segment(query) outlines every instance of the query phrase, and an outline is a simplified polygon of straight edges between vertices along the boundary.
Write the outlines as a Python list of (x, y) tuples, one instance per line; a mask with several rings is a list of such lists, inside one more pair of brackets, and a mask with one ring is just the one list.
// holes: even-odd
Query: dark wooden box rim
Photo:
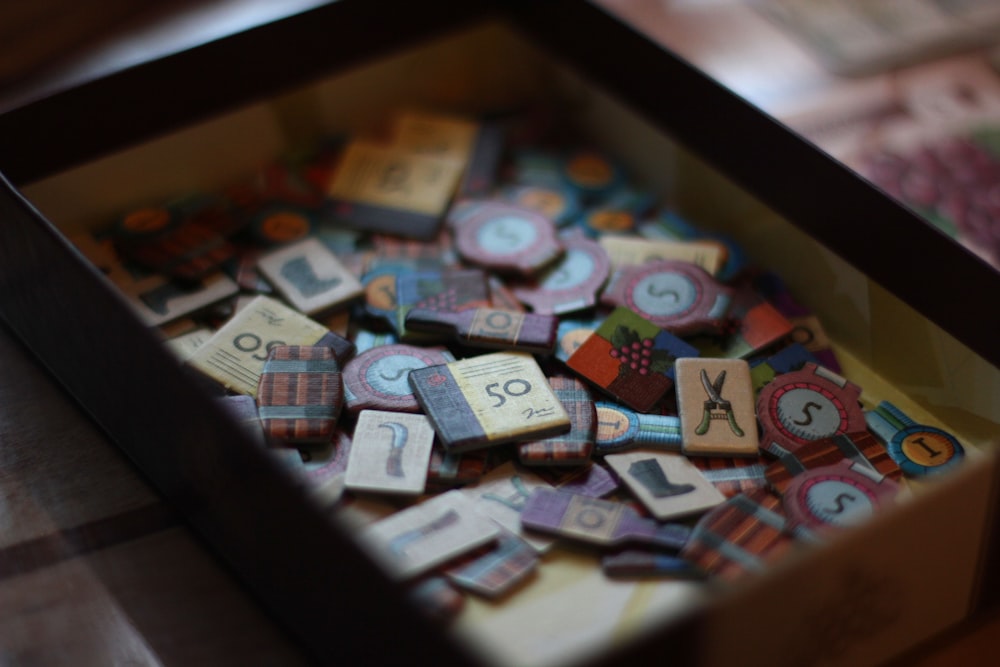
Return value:
[[(334, 529), (270, 462), (235, 432), (232, 425), (178, 369), (161, 345), (106, 288), (93, 270), (11, 184), (22, 185), (183, 126), (488, 19), (501, 18), (550, 53), (624, 101), (659, 128), (994, 365), (1000, 367), (1000, 346), (996, 345), (1000, 309), (988, 306), (990, 295), (1000, 293), (1000, 274), (833, 159), (695, 68), (588, 3), (566, 0), (536, 2), (341, 0), (60, 90), (0, 114), (0, 168), (6, 176), (0, 196), (0, 317), (170, 501), (279, 622), (321, 663), (347, 660), (349, 664), (399, 664), (424, 655), (451, 665), (476, 664), (473, 657), (426, 621), (345, 535)], [(608, 665), (669, 655), (683, 664), (696, 663), (697, 619), (693, 617), (656, 635), (595, 659)], [(152, 376), (159, 386), (143, 401), (133, 399), (128, 389), (146, 385)], [(153, 104), (126, 104), (123, 100), (156, 100)]]

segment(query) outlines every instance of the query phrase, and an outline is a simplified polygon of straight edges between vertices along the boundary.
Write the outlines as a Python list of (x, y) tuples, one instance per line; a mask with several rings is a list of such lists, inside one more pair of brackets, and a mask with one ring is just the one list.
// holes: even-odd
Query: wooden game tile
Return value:
[(354, 414), (364, 409), (370, 409), (406, 412), (418, 412), (420, 407), (408, 381), (409, 373), (414, 370), (447, 363), (455, 359), (444, 347), (421, 347), (404, 344), (387, 344), (373, 347), (359, 354), (344, 366), (345, 407)]
[(147, 326), (156, 327), (203, 310), (213, 305), (236, 295), (239, 289), (235, 282), (223, 273), (217, 272), (196, 283), (188, 284), (179, 284), (158, 275), (153, 275), (137, 279), (132, 279), (126, 284), (119, 285), (133, 311)]
[(540, 440), (517, 444), (518, 459), (523, 465), (540, 466), (579, 466), (589, 462), (594, 449), (597, 427), (597, 413), (591, 394), (585, 385), (577, 379), (561, 376), (553, 376), (549, 378), (550, 386), (570, 418), (571, 428), (567, 433)]
[(495, 546), (489, 548), (483, 553), (463, 558), (460, 562), (445, 569), (444, 575), (456, 585), (464, 589), (488, 598), (497, 598), (506, 594), (533, 575), (537, 568), (540, 559), (538, 553), (522, 539), (509, 533), (502, 533)]
[(554, 350), (558, 320), (555, 316), (499, 310), (490, 308), (457, 311), (426, 308), (415, 308), (406, 313), (405, 330), (439, 334), (447, 341), (455, 341), (470, 347), (519, 351), (548, 355)]
[(680, 420), (677, 416), (662, 414), (643, 414), (617, 404), (598, 400), (595, 404), (597, 415), (597, 428), (594, 453), (600, 455), (640, 448), (680, 452), (682, 447), (682, 433)]
[(567, 360), (567, 366), (579, 375), (623, 403), (641, 412), (649, 412), (673, 386), (671, 374), (675, 360), (683, 356), (697, 356), (697, 350), (680, 339), (641, 317), (625, 307), (618, 307), (604, 321), (573, 353)]
[(396, 273), (394, 286), (395, 304), (388, 316), (388, 321), (400, 337), (405, 340), (412, 335), (418, 335), (406, 328), (406, 320), (409, 312), (413, 308), (448, 311), (461, 311), (483, 307), (489, 307), (490, 291), (486, 274), (476, 269), (446, 270), (435, 269), (402, 271)]
[(640, 450), (626, 453), (612, 454), (605, 457), (605, 461), (618, 475), (632, 492), (657, 519), (663, 520), (701, 513), (723, 502), (725, 498), (701, 473), (698, 469), (680, 454)]
[(623, 503), (610, 501), (538, 487), (532, 494), (521, 513), (521, 523), (525, 528), (602, 546), (612, 546), (633, 541), (679, 550), (686, 544), (690, 536), (690, 529), (682, 524), (663, 524), (640, 516), (634, 509)]
[(343, 389), (341, 372), (331, 349), (324, 346), (295, 346), (279, 345), (271, 348), (260, 375), (256, 397), (262, 426), (269, 437), (288, 442), (327, 442), (332, 435), (343, 404)]
[(725, 259), (725, 248), (718, 243), (705, 240), (661, 240), (619, 235), (604, 235), (598, 240), (611, 261), (612, 271), (624, 266), (638, 266), (650, 261), (667, 259), (687, 262), (700, 267), (713, 276), (718, 274)]
[(409, 381), (417, 400), (432, 423), (445, 449), (454, 452), (487, 447), (509, 442), (535, 439), (567, 432), (570, 427), (569, 417), (550, 387), (538, 364), (530, 354), (518, 352), (500, 352), (410, 371)]
[(793, 332), (793, 325), (772, 305), (757, 293), (749, 283), (743, 282), (734, 289), (732, 302), (728, 314), (732, 330), (715, 337), (703, 337), (690, 341), (700, 350), (703, 357), (719, 357), (744, 359), (779, 342)]
[(520, 517), (521, 511), (535, 489), (541, 488), (550, 489), (550, 485), (540, 477), (531, 472), (517, 467), (513, 462), (508, 462), (486, 473), (476, 484), (464, 487), (461, 491), (471, 499), (479, 512), (513, 534), (523, 539), (539, 552), (544, 552), (550, 548), (554, 539), (546, 536), (535, 534), (526, 534), (521, 530)]
[(462, 453), (449, 453), (439, 446), (435, 445), (432, 449), (427, 474), (427, 485), (442, 488), (457, 487), (476, 482), (489, 470), (491, 463), (491, 450), (479, 450)]
[(503, 274), (514, 274), (530, 277), (563, 255), (563, 246), (557, 237), (554, 222), (533, 210), (498, 201), (486, 200), (465, 208), (455, 232), (455, 246), (460, 256), (468, 263)]
[(596, 296), (608, 279), (611, 267), (604, 248), (595, 242), (584, 237), (571, 238), (561, 238), (565, 252), (563, 256), (549, 267), (535, 280), (513, 286), (513, 292), (519, 300), (529, 305), (535, 313), (560, 315), (593, 307), (597, 302)]
[(728, 498), (738, 494), (766, 486), (765, 470), (770, 461), (761, 454), (754, 458), (743, 457), (739, 458), (710, 456), (689, 456), (688, 458), (717, 489)]
[(455, 490), (436, 496), (369, 525), (359, 533), (359, 540), (374, 560), (382, 564), (392, 577), (399, 580), (411, 578), (460, 556), (499, 537), (501, 530), (494, 522), (485, 521), (475, 509), (473, 502), (460, 491)]
[(315, 345), (330, 333), (327, 329), (306, 316), (267, 296), (258, 296), (240, 310), (190, 357), (189, 364), (224, 387), (237, 393), (256, 396), (259, 377), (270, 349), (277, 345)]
[(766, 482), (779, 493), (783, 493), (794, 477), (807, 470), (836, 464), (845, 459), (865, 464), (878, 473), (895, 481), (902, 479), (903, 473), (899, 466), (891, 457), (887, 449), (878, 438), (867, 430), (859, 432), (839, 435), (806, 443), (793, 452), (785, 452), (765, 469)]
[(699, 520), (689, 541), (679, 554), (713, 576), (726, 580), (734, 580), (748, 573), (763, 570), (767, 564), (780, 558), (794, 548), (795, 540), (788, 532), (788, 521), (783, 512), (780, 498), (766, 489), (760, 489), (735, 496), (709, 512)]
[(336, 256), (318, 239), (310, 237), (264, 254), (258, 259), (258, 268), (284, 298), (294, 307), (307, 315), (314, 315), (335, 309), (362, 296), (364, 290), (357, 278), (346, 269)]
[(427, 477), (428, 464), (434, 439), (434, 432), (424, 415), (370, 410), (364, 410), (359, 414), (353, 437), (353, 445), (347, 467), (345, 484), (349, 490), (356, 491), (417, 495), (423, 493)]
[(677, 397), (683, 435), (683, 453), (692, 455), (756, 457), (759, 453), (759, 447), (754, 399), (748, 362), (734, 359), (686, 358), (678, 361), (676, 365)]

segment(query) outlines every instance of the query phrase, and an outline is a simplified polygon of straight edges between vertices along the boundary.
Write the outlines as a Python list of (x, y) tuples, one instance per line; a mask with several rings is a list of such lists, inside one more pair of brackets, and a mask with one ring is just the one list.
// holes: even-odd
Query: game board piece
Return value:
[(411, 333), (405, 325), (405, 319), (411, 309), (416, 308), (451, 311), (460, 311), (490, 306), (490, 292), (487, 277), (481, 270), (471, 270), (439, 270), (399, 272), (396, 276), (395, 283), (396, 305), (389, 320), (398, 335), (405, 340)]
[(440, 623), (447, 623), (456, 618), (465, 606), (465, 596), (453, 587), (444, 576), (430, 576), (414, 583), (407, 591), (408, 597), (422, 612), (433, 620)]
[(413, 370), (443, 364), (455, 359), (444, 347), (418, 347), (405, 344), (393, 344), (374, 347), (359, 354), (345, 365), (343, 372), (346, 409), (352, 413), (367, 409), (384, 410), (402, 412), (418, 412), (420, 407), (408, 381), (408, 375)]
[(427, 308), (414, 308), (407, 313), (405, 321), (406, 330), (440, 334), (450, 340), (455, 340), (470, 347), (521, 351), (545, 355), (552, 354), (555, 345), (558, 322), (556, 316), (513, 312), (488, 308), (477, 308), (473, 310), (452, 311)]
[(737, 359), (699, 358), (680, 358), (675, 365), (678, 405), (683, 435), (683, 452), (688, 455), (715, 456), (738, 456), (757, 457), (759, 448), (754, 401), (748, 362)]
[(560, 164), (562, 177), (565, 183), (579, 194), (582, 201), (589, 202), (596, 201), (606, 196), (621, 184), (624, 179), (624, 173), (620, 166), (603, 153), (593, 149), (579, 149), (568, 154)]
[(481, 554), (474, 554), (464, 558), (457, 564), (448, 566), (444, 571), (444, 575), (458, 587), (491, 599), (498, 598), (508, 593), (536, 571), (539, 561), (538, 553), (517, 536), (503, 532), (495, 545)]
[(330, 508), (340, 501), (345, 485), (345, 476), (352, 446), (352, 440), (348, 433), (339, 427), (329, 441), (316, 446), (310, 445), (302, 446), (298, 448), (303, 465), (302, 473), (310, 496), (321, 508)]
[(803, 346), (798, 343), (791, 343), (774, 354), (760, 361), (751, 361), (751, 380), (755, 396), (759, 396), (760, 390), (778, 375), (800, 369), (807, 363), (812, 363), (820, 365), (817, 358)]
[(532, 308), (535, 313), (560, 315), (593, 307), (597, 301), (597, 294), (608, 279), (610, 267), (606, 253), (598, 243), (582, 237), (562, 239), (565, 254), (530, 284), (513, 285), (512, 291), (519, 300)]
[(364, 291), (360, 283), (320, 241), (311, 237), (263, 254), (258, 261), (258, 268), (290, 304), (307, 315), (314, 315), (335, 309), (361, 296)]
[(561, 319), (557, 331), (557, 342), (555, 356), (561, 362), (566, 363), (570, 357), (597, 328), (604, 319), (592, 320), (583, 320)]
[(489, 274), (488, 281), (490, 296), (490, 306), (495, 309), (504, 310), (511, 312), (525, 312), (525, 307), (515, 296), (513, 292), (507, 284), (494, 274)]
[(364, 410), (359, 413), (353, 436), (354, 443), (346, 472), (345, 485), (349, 490), (397, 494), (418, 495), (425, 490), (429, 461), (435, 433), (424, 415), (372, 410)]
[(704, 241), (657, 240), (632, 236), (606, 235), (599, 239), (600, 246), (604, 249), (610, 261), (612, 270), (643, 265), (649, 262), (667, 260), (683, 262), (695, 265), (705, 270), (708, 274), (715, 276), (722, 266), (725, 256), (725, 250), (718, 242)]
[(789, 532), (789, 523), (781, 508), (781, 498), (764, 488), (734, 496), (721, 505), (711, 510), (698, 521), (688, 542), (679, 555), (714, 577), (729, 581), (735, 580), (748, 573), (762, 571), (768, 563), (778, 560), (795, 547), (795, 539)]
[(762, 433), (760, 440), (762, 449), (777, 457), (789, 451), (793, 452), (807, 442), (845, 433), (859, 432), (865, 429), (865, 416), (858, 402), (862, 388), (827, 369), (808, 363), (802, 369), (777, 376), (761, 390), (757, 400), (756, 410)]
[(672, 372), (675, 359), (686, 356), (697, 356), (697, 350), (678, 338), (624, 307), (615, 309), (567, 360), (567, 366), (579, 375), (621, 402), (641, 412), (649, 412), (664, 396), (673, 385)]
[(195, 329), (178, 336), (173, 337), (165, 341), (167, 346), (177, 357), (182, 362), (186, 362), (194, 353), (201, 346), (213, 335), (214, 331), (206, 327), (199, 327)]
[(736, 359), (745, 359), (780, 342), (793, 332), (793, 326), (776, 308), (766, 301), (747, 283), (743, 282), (735, 287), (731, 306), (728, 315), (731, 331), (724, 332), (721, 336), (710, 337), (706, 336), (689, 341), (699, 349), (702, 357), (718, 357)]
[(203, 310), (237, 294), (240, 288), (224, 273), (217, 272), (194, 284), (179, 284), (156, 274), (136, 279), (130, 279), (130, 283), (119, 285), (133, 311), (148, 326), (153, 327), (160, 326)]
[(570, 420), (532, 356), (526, 353), (514, 352), (500, 352), (410, 371), (409, 383), (421, 407), (432, 423), (445, 449), (452, 453), (521, 440), (530, 440), (559, 434), (570, 430)]
[(833, 465), (814, 468), (804, 471), (792, 479), (783, 494), (783, 506), (793, 529), (801, 526), (813, 531), (851, 527), (864, 523), (882, 508), (890, 504), (900, 488), (897, 483), (878, 473), (868, 465), (844, 459)]
[(449, 453), (437, 444), (432, 449), (427, 475), (427, 486), (444, 487), (457, 487), (476, 482), (483, 476), (490, 467), (490, 450), (480, 450), (462, 453)]
[(682, 447), (682, 434), (680, 418), (674, 416), (638, 413), (630, 409), (612, 403), (597, 401), (595, 405), (597, 413), (597, 433), (595, 443), (595, 453), (603, 455), (638, 448), (653, 448), (667, 451), (680, 452)]
[(805, 346), (817, 359), (817, 363), (836, 373), (841, 373), (841, 367), (832, 348), (831, 341), (825, 333), (819, 319), (809, 309), (794, 298), (782, 279), (772, 272), (763, 272), (753, 278), (753, 284), (789, 321), (793, 325), (792, 340)]
[(892, 403), (883, 400), (872, 410), (865, 412), (865, 419), (868, 426), (875, 435), (885, 443), (889, 454), (907, 476), (921, 476), (939, 473), (959, 465), (964, 459), (964, 448), (953, 435), (935, 427), (918, 424)]
[(497, 181), (504, 154), (506, 139), (506, 132), (503, 126), (497, 122), (485, 122), (480, 124), (478, 132), (461, 181), (458, 187), (457, 194), (461, 196), (485, 196), (492, 192)]
[(382, 232), (411, 238), (430, 239), (437, 234), (443, 217), (461, 176), (464, 163), (453, 159), (422, 155), (394, 148), (354, 140), (344, 150), (328, 190), (332, 209), (341, 221), (357, 229), (370, 232)]
[(794, 451), (783, 454), (766, 468), (765, 473), (768, 484), (779, 493), (783, 493), (793, 478), (809, 469), (836, 464), (845, 459), (868, 466), (881, 475), (897, 481), (902, 478), (903, 472), (880, 441), (870, 432), (866, 430), (855, 433), (847, 433), (805, 443)]
[(548, 378), (550, 386), (570, 418), (571, 428), (567, 433), (540, 440), (517, 444), (518, 460), (524, 465), (537, 466), (578, 466), (589, 462), (594, 448), (597, 428), (597, 414), (593, 399), (585, 384), (576, 379), (562, 376), (553, 376)]
[(324, 346), (295, 346), (277, 345), (270, 349), (259, 378), (256, 396), (262, 426), (269, 437), (291, 443), (328, 441), (332, 435), (343, 404), (343, 389), (341, 372), (331, 349)]
[(469, 263), (504, 274), (512, 273), (530, 277), (562, 255), (563, 248), (555, 233), (555, 226), (552, 221), (532, 210), (498, 202), (487, 202), (464, 216), (455, 233), (455, 246), (459, 254)]
[(259, 416), (257, 405), (254, 398), (244, 395), (231, 395), (217, 398), (218, 403), (223, 409), (238, 425), (240, 429), (256, 444), (262, 447), (267, 446), (267, 440)]
[(651, 514), (660, 520), (682, 517), (703, 512), (723, 502), (726, 498), (701, 473), (698, 469), (680, 454), (649, 451), (634, 451), (626, 453), (612, 454), (605, 457), (605, 461), (616, 473)]
[(746, 269), (749, 261), (741, 245), (729, 236), (699, 228), (683, 219), (673, 211), (663, 210), (654, 218), (646, 220), (638, 229), (638, 233), (645, 238), (705, 242), (716, 244), (723, 249), (723, 262), (715, 277), (722, 282), (730, 282)]
[(689, 456), (688, 460), (697, 467), (708, 480), (727, 498), (742, 493), (763, 487), (767, 484), (765, 473), (768, 461), (762, 454), (752, 458), (744, 457)]
[(276, 200), (272, 200), (263, 205), (260, 209), (254, 212), (250, 226), (254, 239), (261, 245), (268, 247), (274, 247), (299, 242), (309, 237), (315, 225), (312, 213), (300, 205), (291, 202)]
[(574, 227), (587, 238), (601, 238), (605, 236), (632, 234), (640, 219), (647, 215), (655, 203), (655, 197), (648, 192), (625, 187), (617, 187), (613, 193), (590, 206), (578, 216), (574, 222)]
[(563, 492), (597, 498), (605, 497), (619, 488), (620, 483), (616, 475), (603, 465), (593, 463), (589, 465), (577, 467), (543, 467), (533, 468), (534, 472), (544, 479), (554, 488)]
[(410, 153), (452, 159), (464, 165), (469, 157), (479, 132), (479, 127), (476, 122), (454, 115), (412, 110), (406, 110), (395, 115), (390, 132), (391, 145)]
[(579, 198), (575, 191), (565, 187), (527, 184), (511, 184), (501, 189), (498, 194), (500, 198), (517, 206), (533, 210), (552, 220), (556, 225), (562, 227), (572, 222), (579, 215), (581, 210)]
[(631, 549), (627, 549), (618, 553), (605, 555), (601, 560), (602, 571), (609, 577), (617, 579), (629, 579), (653, 577), (671, 579), (703, 579), (706, 574), (684, 558), (661, 553)]
[(228, 389), (238, 393), (256, 396), (258, 380), (269, 350), (276, 345), (326, 345), (332, 335), (326, 328), (302, 314), (267, 296), (258, 296), (240, 310), (201, 347), (191, 357), (189, 364)]
[(382, 346), (394, 345), (398, 343), (398, 338), (394, 333), (388, 332), (381, 332), (358, 328), (352, 331), (351, 336), (356, 348), (357, 356), (374, 348)]
[(700, 267), (685, 262), (660, 260), (633, 267), (622, 268), (615, 275), (601, 297), (602, 303), (611, 306), (625, 306), (657, 326), (680, 336), (702, 333), (720, 333), (724, 328), (732, 297), (731, 290), (718, 283)]
[(485, 521), (475, 509), (472, 501), (459, 491), (455, 490), (434, 497), (375, 522), (358, 532), (359, 540), (373, 559), (380, 563), (395, 580), (411, 578), (460, 556), (499, 537), (502, 530), (491, 521)]
[(554, 490), (536, 489), (521, 512), (521, 523), (526, 528), (604, 546), (612, 546), (629, 542), (638, 542), (678, 550), (684, 546), (691, 533), (689, 528), (681, 524), (663, 524), (641, 517), (632, 509), (624, 504)]
[(475, 484), (463, 487), (461, 491), (473, 501), (477, 511), (495, 522), (506, 530), (522, 539), (539, 553), (547, 551), (555, 540), (549, 536), (534, 534), (526, 534), (521, 530), (520, 517), (521, 511), (535, 489), (551, 489), (550, 485), (532, 472), (516, 467), (513, 462), (508, 462), (491, 470)]

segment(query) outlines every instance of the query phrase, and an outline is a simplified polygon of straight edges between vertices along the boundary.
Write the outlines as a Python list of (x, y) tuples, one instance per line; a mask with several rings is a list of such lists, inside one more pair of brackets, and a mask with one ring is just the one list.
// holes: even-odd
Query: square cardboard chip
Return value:
[(259, 270), (292, 306), (309, 316), (332, 310), (363, 295), (364, 289), (359, 281), (322, 242), (315, 238), (307, 238), (264, 254), (258, 261)]

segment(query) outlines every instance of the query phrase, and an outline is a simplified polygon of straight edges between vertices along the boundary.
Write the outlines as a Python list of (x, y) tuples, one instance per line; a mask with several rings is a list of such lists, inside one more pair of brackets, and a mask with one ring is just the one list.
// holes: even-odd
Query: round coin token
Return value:
[(345, 365), (343, 372), (345, 396), (345, 408), (353, 414), (365, 409), (386, 410), (404, 412), (418, 412), (420, 408), (408, 382), (409, 372), (416, 369), (448, 363), (454, 359), (443, 347), (419, 347), (402, 344), (391, 344), (370, 349), (358, 355)]
[(455, 246), (460, 255), (468, 262), (502, 273), (516, 273), (530, 277), (563, 254), (563, 246), (556, 236), (554, 222), (535, 211), (505, 203), (494, 203), (479, 207), (465, 218), (455, 232)]
[(130, 211), (119, 220), (116, 231), (120, 238), (132, 240), (144, 239), (158, 235), (177, 225), (180, 219), (169, 209), (165, 207), (145, 207)]
[(670, 332), (680, 336), (721, 329), (732, 300), (732, 292), (718, 283), (704, 269), (686, 262), (670, 260), (658, 260), (637, 266), (621, 268), (602, 300), (612, 306), (626, 306), (642, 317)]
[(512, 286), (512, 290), (518, 300), (532, 308), (536, 313), (559, 315), (595, 306), (597, 293), (607, 280), (610, 270), (610, 263), (607, 253), (601, 245), (583, 237), (562, 240), (566, 252), (562, 258), (549, 268), (532, 285)]
[(305, 212), (293, 207), (269, 207), (256, 216), (253, 226), (255, 236), (261, 241), (270, 245), (284, 244), (305, 238), (309, 233), (312, 226), (309, 217)]
[(760, 391), (757, 402), (757, 414), (763, 433), (761, 441), (763, 449), (776, 456), (795, 451), (805, 443), (846, 433), (851, 433), (865, 430), (865, 416), (858, 402), (862, 388), (830, 371), (813, 363), (807, 363), (800, 370), (778, 375)]
[(921, 476), (946, 470), (961, 462), (964, 457), (964, 448), (952, 435), (940, 429), (925, 425), (915, 424), (899, 430), (886, 447), (889, 454), (904, 473), (913, 476)]
[(602, 454), (619, 451), (626, 448), (634, 442), (639, 432), (639, 423), (637, 415), (633, 412), (603, 401), (595, 402), (597, 414), (597, 433), (596, 437), (597, 451)]
[(607, 194), (621, 183), (623, 176), (621, 169), (607, 157), (599, 152), (585, 149), (577, 151), (569, 155), (562, 164), (562, 175), (566, 182), (575, 189), (586, 199), (592, 200)]
[(804, 526), (811, 529), (844, 528), (861, 524), (869, 519), (898, 492), (899, 488), (895, 482), (881, 475), (868, 466), (845, 459), (836, 464), (810, 469), (795, 476), (783, 494), (783, 507), (793, 527)]
[(559, 227), (570, 223), (579, 215), (580, 211), (579, 199), (575, 192), (566, 188), (540, 186), (542, 185), (512, 185), (502, 190), (502, 196), (513, 204), (536, 211), (550, 219)]

